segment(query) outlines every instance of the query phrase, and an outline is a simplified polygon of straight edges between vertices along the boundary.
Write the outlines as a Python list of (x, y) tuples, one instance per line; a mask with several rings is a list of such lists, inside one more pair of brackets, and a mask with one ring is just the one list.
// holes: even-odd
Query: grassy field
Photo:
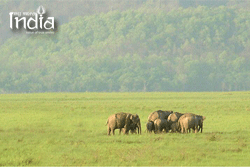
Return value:
[[(239, 165), (250, 166), (250, 113), (250, 92), (225, 92), (209, 93), (204, 92), (200, 93), (53, 93), (31, 94), (0, 94), (0, 166), (5, 165), (11, 166), (19, 165), (42, 166), (51, 165), (55, 166), (68, 165), (86, 165), (91, 166), (102, 165), (115, 166), (119, 165), (126, 166), (134, 166), (139, 165), (148, 166), (167, 165), (190, 166), (202, 166), (207, 165), (234, 166)], [(189, 112), (201, 115), (206, 116), (204, 123), (204, 133), (192, 134), (147, 134), (145, 125), (149, 114), (157, 109), (167, 110), (171, 110), (184, 113)], [(105, 126), (108, 116), (117, 112), (125, 112), (136, 113), (140, 116), (142, 125), (142, 134), (119, 135), (118, 129), (115, 136), (107, 136), (107, 127)]]

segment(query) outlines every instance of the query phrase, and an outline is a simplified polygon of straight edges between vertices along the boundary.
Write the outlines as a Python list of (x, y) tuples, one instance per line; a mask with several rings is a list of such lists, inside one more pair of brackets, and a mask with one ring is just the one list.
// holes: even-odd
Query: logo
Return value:
[(43, 6), (39, 6), (36, 12), (11, 12), (9, 13), (10, 17), (10, 29), (14, 30), (18, 30), (25, 29), (27, 34), (54, 34), (55, 30), (55, 21), (54, 17), (47, 17), (45, 8)]

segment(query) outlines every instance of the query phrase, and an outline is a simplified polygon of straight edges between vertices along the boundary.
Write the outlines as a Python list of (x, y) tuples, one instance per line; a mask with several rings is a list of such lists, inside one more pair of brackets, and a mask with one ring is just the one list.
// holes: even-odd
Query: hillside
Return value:
[(250, 90), (250, 32), (250, 15), (249, 10), (235, 6), (221, 6), (211, 7), (205, 6), (177, 7), (171, 10), (149, 7), (146, 3), (137, 8), (130, 8), (124, 11), (116, 10), (83, 16), (79, 15), (60, 25), (55, 35), (42, 35), (38, 36), (26, 35), (17, 35), (7, 39), (0, 46), (0, 93), (41, 92), (55, 92), (59, 91), (68, 92), (103, 91), (107, 92), (116, 91), (227, 91)]

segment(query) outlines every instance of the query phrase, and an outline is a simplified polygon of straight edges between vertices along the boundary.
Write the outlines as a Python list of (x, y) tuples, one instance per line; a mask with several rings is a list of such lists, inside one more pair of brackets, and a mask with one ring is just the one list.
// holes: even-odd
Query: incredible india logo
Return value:
[(10, 17), (10, 29), (15, 30), (13, 31), (25, 29), (26, 30), (26, 34), (54, 34), (56, 25), (55, 24), (55, 18), (53, 17), (47, 17), (45, 8), (43, 6), (39, 6), (36, 12), (11, 12), (9, 13)]

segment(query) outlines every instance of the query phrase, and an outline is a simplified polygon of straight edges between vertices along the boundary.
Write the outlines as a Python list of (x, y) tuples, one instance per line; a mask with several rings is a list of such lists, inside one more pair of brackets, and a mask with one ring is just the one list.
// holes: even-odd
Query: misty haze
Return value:
[(26, 1), (11, 1), (1, 2), (0, 39), (0, 93), (45, 92), (118, 92), (171, 91), (241, 91), (250, 90), (250, 30), (249, 1), (211, 1), (207, 0), (195, 1), (140, 0), (134, 1), (122, 1), (76, 1), (72, 2), (66, 1), (41, 1), (48, 15), (54, 17), (58, 24), (58, 28), (54, 35), (35, 35), (12, 31), (9, 27), (8, 12), (35, 12), (40, 3)]

